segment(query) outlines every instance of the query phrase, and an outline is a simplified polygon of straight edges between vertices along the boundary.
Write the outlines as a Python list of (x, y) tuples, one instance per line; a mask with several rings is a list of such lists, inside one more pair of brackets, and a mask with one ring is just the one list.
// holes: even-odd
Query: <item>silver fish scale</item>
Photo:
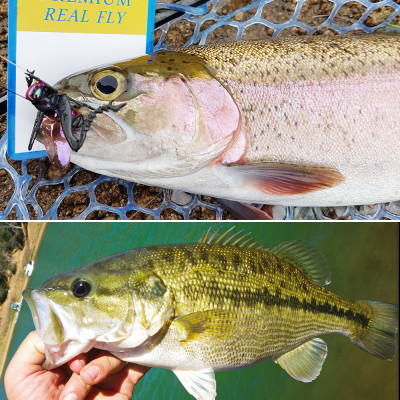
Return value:
[[(29, 189), (29, 184), (32, 178), (27, 169), (27, 161), (22, 161), (20, 174), (6, 159), (7, 138), (5, 134), (0, 140), (0, 177), (10, 175), (14, 184), (14, 189), (6, 207), (0, 211), (0, 219), (6, 219), (13, 209), (18, 219), (30, 219), (28, 207), (34, 210), (38, 219), (58, 219), (59, 206), (68, 195), (77, 192), (84, 192), (88, 194), (89, 204), (75, 219), (86, 219), (94, 211), (103, 211), (115, 214), (122, 220), (127, 220), (135, 212), (145, 214), (157, 219), (163, 219), (166, 210), (172, 210), (184, 219), (190, 219), (192, 213), (198, 208), (207, 208), (218, 220), (223, 219), (223, 207), (199, 195), (188, 195), (163, 189), (161, 204), (153, 209), (148, 204), (141, 206), (135, 200), (136, 184), (119, 179), (102, 176), (84, 186), (71, 186), (71, 179), (83, 169), (76, 166), (64, 176), (58, 179), (45, 179), (45, 159), (40, 159), (38, 176), (33, 186)], [(228, 4), (229, 0), (212, 0), (207, 3), (209, 11), (203, 15), (192, 15), (190, 7), (181, 6), (187, 11), (181, 16), (159, 27), (156, 33), (158, 40), (155, 46), (155, 51), (172, 47), (166, 44), (168, 30), (180, 23), (188, 23), (194, 26), (193, 34), (184, 45), (203, 44), (218, 37), (219, 31), (223, 26), (233, 32), (229, 38), (238, 40), (249, 38), (248, 33), (255, 29), (273, 30), (273, 36), (277, 36), (287, 29), (300, 29), (308, 35), (328, 29), (344, 34), (353, 31), (362, 31), (369, 33), (393, 21), (400, 13), (400, 5), (391, 0), (372, 2), (365, 0), (348, 1), (344, 0), (331, 0), (333, 7), (329, 15), (315, 16), (316, 20), (322, 17), (326, 18), (322, 23), (309, 25), (303, 22), (301, 15), (302, 7), (309, 4), (310, 0), (298, 0), (291, 16), (287, 21), (278, 23), (263, 17), (263, 11), (267, 5), (274, 6), (286, 5), (287, 1), (257, 0), (226, 15), (221, 10)], [(290, 207), (276, 206), (272, 208), (272, 214), (276, 219), (297, 220), (307, 220), (348, 219), (365, 220), (388, 219), (400, 220), (400, 201), (385, 204), (339, 207)], [(124, 187), (127, 193), (127, 204), (121, 207), (114, 207), (100, 203), (96, 198), (95, 190), (103, 182), (115, 182)], [(36, 198), (38, 190), (42, 188), (46, 189), (56, 185), (61, 185), (63, 189), (48, 211), (43, 211)], [(341, 27), (341, 8), (351, 3), (354, 7), (358, 2), (360, 17), (356, 22)], [(370, 16), (380, 14), (382, 21), (374, 26), (366, 26), (366, 21)], [(243, 20), (246, 14), (250, 15), (249, 19)], [(275, 19), (272, 13), (269, 19)], [(0, 186), (0, 193), (4, 196)]]

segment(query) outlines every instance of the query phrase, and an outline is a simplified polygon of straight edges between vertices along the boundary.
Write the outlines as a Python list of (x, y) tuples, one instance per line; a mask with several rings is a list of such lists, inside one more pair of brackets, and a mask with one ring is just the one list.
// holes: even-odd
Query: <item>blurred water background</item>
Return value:
[[(273, 223), (237, 223), (218, 223), (224, 230), (233, 226), (251, 233), (271, 246), (292, 239), (304, 241), (317, 247), (328, 258), (332, 273), (332, 283), (327, 287), (332, 291), (346, 298), (375, 300), (398, 303), (398, 225), (393, 223)], [(218, 399), (290, 400), (313, 399), (345, 399), (382, 400), (398, 398), (398, 355), (392, 363), (381, 360), (361, 350), (342, 337), (334, 335), (323, 336), (328, 345), (328, 355), (319, 377), (312, 383), (297, 382), (271, 360), (262, 363), (247, 369), (216, 373)], [(218, 224), (197, 222), (166, 223), (48, 223), (29, 286), (35, 287), (56, 274), (88, 263), (99, 258), (140, 246), (197, 241), (203, 232)], [(187, 400), (192, 399), (171, 371), (152, 369), (136, 387), (134, 400)], [(23, 339), (34, 327), (28, 306), (24, 301), (19, 317), (10, 350), (7, 364)], [(0, 399), (6, 399), (2, 380), (0, 388)]]

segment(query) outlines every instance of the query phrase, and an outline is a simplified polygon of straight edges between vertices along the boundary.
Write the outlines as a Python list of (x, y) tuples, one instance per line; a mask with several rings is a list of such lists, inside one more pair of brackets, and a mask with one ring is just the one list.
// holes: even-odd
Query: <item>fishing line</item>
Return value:
[(24, 100), (28, 100), (29, 101), (25, 96), (21, 95), (16, 92), (12, 90), (7, 88), (8, 87), (2, 86), (1, 87), (14, 94), (24, 99)]
[(27, 71), (28, 73), (30, 72), (26, 69), (18, 65), (7, 58), (1, 55), (0, 54), (0, 58), (13, 65), (22, 70), (26, 73)]

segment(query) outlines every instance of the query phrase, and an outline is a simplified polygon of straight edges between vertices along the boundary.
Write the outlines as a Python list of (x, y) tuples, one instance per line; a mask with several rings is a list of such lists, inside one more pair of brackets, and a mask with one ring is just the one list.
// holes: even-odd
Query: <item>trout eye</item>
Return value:
[(123, 93), (127, 88), (127, 80), (125, 76), (121, 72), (112, 70), (105, 70), (95, 74), (92, 78), (90, 84), (90, 88), (94, 96), (100, 100), (107, 101), (111, 101), (115, 99)]
[(108, 75), (100, 79), (96, 82), (96, 86), (98, 90), (102, 93), (107, 95), (112, 93), (115, 92), (118, 86), (118, 82), (116, 78), (112, 75)]
[(86, 296), (90, 293), (91, 289), (91, 285), (86, 281), (82, 280), (77, 280), (79, 281), (75, 281), (72, 285), (72, 292), (75, 297), (81, 298)]

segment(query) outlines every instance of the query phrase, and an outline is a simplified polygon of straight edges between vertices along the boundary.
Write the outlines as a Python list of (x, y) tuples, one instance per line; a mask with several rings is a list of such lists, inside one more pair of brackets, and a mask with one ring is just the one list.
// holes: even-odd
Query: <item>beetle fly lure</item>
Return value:
[[(45, 116), (55, 119), (59, 118), (61, 134), (66, 140), (73, 151), (77, 152), (82, 146), (91, 123), (97, 114), (106, 111), (117, 111), (123, 107), (126, 103), (118, 105), (113, 105), (111, 101), (107, 104), (95, 108), (86, 103), (74, 99), (64, 94), (60, 94), (53, 87), (34, 75), (34, 71), (26, 71), (28, 88), (26, 94), (26, 98), (39, 110), (35, 121), (28, 147), (30, 151)], [(75, 110), (83, 107), (87, 107), (90, 111), (86, 117)], [(80, 129), (79, 137), (77, 138), (72, 131), (73, 128)]]
[[(81, 148), (92, 123), (97, 114), (107, 111), (119, 111), (126, 103), (115, 105), (111, 101), (107, 104), (94, 107), (85, 102), (79, 101), (65, 94), (60, 94), (58, 90), (35, 75), (35, 71), (26, 70), (5, 57), (0, 55), (1, 58), (19, 68), (24, 70), (28, 87), (25, 97), (18, 94), (8, 89), (6, 89), (26, 99), (32, 103), (38, 111), (34, 124), (28, 146), (28, 150), (31, 150), (41, 128), (50, 135), (45, 136), (44, 140), (51, 143), (47, 143), (46, 150), (49, 156), (50, 161), (58, 166), (64, 167), (68, 166), (70, 149), (76, 152)], [(78, 108), (83, 111), (85, 107), (89, 111), (83, 112), (78, 112)], [(53, 153), (51, 150), (54, 145), (58, 148)], [(41, 124), (47, 119), (46, 127)], [(63, 157), (61, 147), (64, 147), (64, 157)]]

